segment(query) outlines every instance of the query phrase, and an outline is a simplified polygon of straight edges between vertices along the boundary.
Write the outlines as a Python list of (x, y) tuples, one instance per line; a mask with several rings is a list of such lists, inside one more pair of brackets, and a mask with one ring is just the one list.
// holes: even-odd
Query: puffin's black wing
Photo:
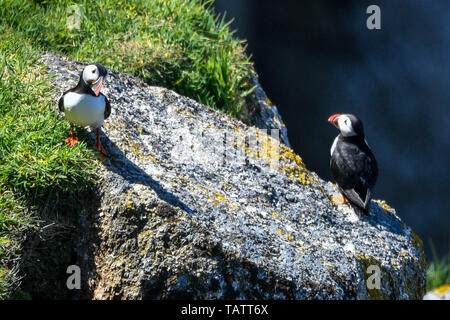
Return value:
[(59, 100), (58, 103), (59, 110), (60, 112), (64, 112), (64, 93)]
[[(367, 196), (367, 190), (361, 183), (358, 177), (350, 164), (341, 157), (333, 156), (331, 159), (330, 166), (332, 175), (335, 181), (338, 185), (340, 190), (350, 202), (354, 204), (363, 209), (365, 209), (365, 200)], [(336, 156), (337, 149), (334, 154)]]
[(365, 207), (367, 210), (371, 197), (372, 190), (375, 185), (378, 175), (378, 167), (377, 162), (372, 152), (369, 147), (365, 144), (362, 150), (364, 154), (363, 160), (364, 164), (361, 172), (360, 179), (360, 183), (366, 190)]
[(101, 93), (100, 94), (104, 97), (105, 101), (106, 105), (105, 104), (104, 119), (106, 119), (110, 116), (111, 112), (111, 106), (109, 101), (106, 96)]
[(378, 172), (377, 164), (372, 152), (365, 143), (359, 144), (348, 143), (344, 141), (339, 141), (331, 158), (330, 165), (332, 175), (339, 187), (341, 191), (348, 199), (352, 203), (363, 210), (367, 211), (371, 196), (371, 189), (375, 184), (377, 178)]

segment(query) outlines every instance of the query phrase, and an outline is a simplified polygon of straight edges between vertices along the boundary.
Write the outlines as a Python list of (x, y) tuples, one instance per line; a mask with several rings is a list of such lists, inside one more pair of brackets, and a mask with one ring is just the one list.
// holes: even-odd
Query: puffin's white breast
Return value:
[(101, 126), (104, 120), (104, 113), (106, 104), (104, 96), (100, 95), (96, 97), (88, 94), (81, 94), (73, 92), (68, 92), (64, 97), (64, 110), (65, 116), (67, 120), (77, 125), (82, 126), (89, 126), (95, 128)]

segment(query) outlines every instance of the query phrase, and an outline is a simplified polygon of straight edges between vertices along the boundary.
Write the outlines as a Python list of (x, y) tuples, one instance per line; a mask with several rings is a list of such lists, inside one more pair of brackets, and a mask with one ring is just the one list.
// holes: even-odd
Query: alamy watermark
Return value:
[(79, 266), (75, 265), (71, 265), (67, 267), (66, 273), (71, 275), (67, 278), (66, 285), (69, 290), (77, 289), (81, 289), (81, 271)]
[(205, 129), (199, 129), (186, 127), (163, 132), (169, 141), (175, 142), (170, 152), (173, 160), (179, 163), (194, 163), (219, 167), (226, 164), (240, 165), (244, 165), (248, 163), (250, 159), (263, 161), (273, 168), (279, 168), (281, 142), (280, 144), (280, 129), (274, 129), (265, 130), (257, 129), (253, 129), (246, 131), (213, 128)]
[(375, 5), (371, 5), (367, 7), (366, 12), (366, 13), (371, 15), (366, 19), (366, 25), (369, 30), (372, 30), (377, 29), (377, 30), (381, 29), (381, 11), (379, 6)]
[(366, 285), (367, 289), (371, 290), (378, 289), (378, 291), (381, 287), (381, 271), (379, 266), (377, 265), (369, 265), (366, 270), (366, 274), (370, 276), (366, 279)]
[(81, 10), (79, 6), (77, 5), (71, 5), (66, 9), (67, 17), (66, 26), (69, 30), (76, 29), (80, 29), (81, 25)]

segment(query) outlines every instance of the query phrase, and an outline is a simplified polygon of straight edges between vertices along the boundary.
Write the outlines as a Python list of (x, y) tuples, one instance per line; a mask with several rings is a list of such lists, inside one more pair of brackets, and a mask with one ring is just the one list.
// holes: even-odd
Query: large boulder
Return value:
[[(347, 205), (334, 206), (329, 198), (336, 193), (333, 185), (307, 170), (300, 157), (282, 143), (281, 132), (248, 126), (217, 111), (164, 88), (150, 86), (130, 76), (110, 71), (102, 90), (112, 104), (112, 114), (104, 124), (102, 142), (110, 157), (98, 156), (98, 178), (94, 195), (79, 199), (80, 205), (76, 213), (76, 230), (71, 239), (76, 252), (75, 263), (82, 269), (82, 297), (97, 299), (149, 299), (183, 298), (206, 299), (421, 299), (425, 291), (425, 261), (422, 242), (385, 202), (372, 200), (369, 216), (359, 219)], [(54, 54), (45, 54), (41, 61), (47, 65), (48, 73), (55, 74), (55, 101), (64, 89), (76, 85), (82, 64)], [(93, 206), (92, 198), (98, 199)]]

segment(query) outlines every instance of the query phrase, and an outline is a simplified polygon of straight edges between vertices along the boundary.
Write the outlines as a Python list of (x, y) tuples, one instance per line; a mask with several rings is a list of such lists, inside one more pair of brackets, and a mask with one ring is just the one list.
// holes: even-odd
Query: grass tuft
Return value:
[(450, 252), (445, 256), (440, 259), (438, 257), (433, 243), (430, 239), (430, 247), (432, 252), (433, 258), (433, 262), (428, 265), (427, 272), (427, 291), (433, 290), (443, 285), (450, 284)]
[[(245, 53), (245, 42), (234, 37), (224, 16), (217, 15), (212, 8), (213, 1), (192, 0), (112, 1), (0, 1), (0, 14), (2, 23), (21, 32), (35, 45), (43, 49), (64, 54), (77, 60), (101, 62), (110, 68), (135, 75), (152, 85), (167, 87), (207, 105), (220, 109), (234, 117), (240, 117), (246, 98), (253, 89), (251, 70), (252, 65)], [(79, 28), (68, 28), (75, 16), (70, 8), (75, 5), (80, 14)]]

